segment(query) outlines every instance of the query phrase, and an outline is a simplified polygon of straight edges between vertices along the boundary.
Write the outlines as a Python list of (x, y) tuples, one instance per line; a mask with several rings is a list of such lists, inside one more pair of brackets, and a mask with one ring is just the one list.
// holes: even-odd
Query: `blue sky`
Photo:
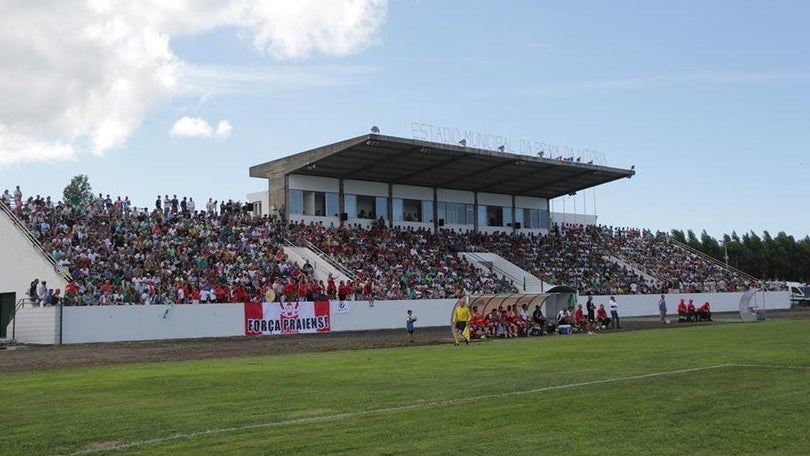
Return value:
[(637, 175), (567, 199), (565, 209), (598, 213), (600, 223), (665, 230), (686, 229), (712, 234), (781, 231), (802, 238), (810, 232), (805, 184), (810, 150), (810, 60), (808, 56), (810, 3), (798, 1), (565, 1), (394, 1), (370, 0), (278, 2), (223, 2), (217, 7), (191, 0), (185, 9), (165, 1), (141, 8), (101, 1), (14, 4), (0, 21), (0, 55), (6, 63), (0, 72), (0, 126), (0, 191), (18, 184), (26, 194), (60, 195), (72, 176), (87, 173), (95, 191), (129, 197), (139, 206), (152, 206), (156, 194), (191, 196), (200, 203), (210, 198), (244, 200), (247, 192), (264, 190), (265, 182), (247, 177), (251, 165), (365, 133), (375, 124), (387, 135), (411, 137), (413, 121), (603, 152), (609, 166), (636, 169)]

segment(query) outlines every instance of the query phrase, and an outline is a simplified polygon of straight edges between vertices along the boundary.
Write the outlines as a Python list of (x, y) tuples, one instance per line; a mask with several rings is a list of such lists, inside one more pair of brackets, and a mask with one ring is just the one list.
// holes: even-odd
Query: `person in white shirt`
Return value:
[(614, 296), (610, 296), (609, 300), (609, 304), (611, 316), (611, 327), (620, 329), (619, 317), (618, 312), (618, 305)]

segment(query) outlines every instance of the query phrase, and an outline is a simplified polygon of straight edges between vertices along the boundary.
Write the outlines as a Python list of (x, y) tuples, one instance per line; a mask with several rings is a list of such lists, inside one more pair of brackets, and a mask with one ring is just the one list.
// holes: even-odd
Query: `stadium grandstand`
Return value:
[[(757, 285), (756, 279), (727, 267), (674, 241), (666, 234), (637, 229), (556, 222), (548, 203), (554, 198), (633, 176), (635, 171), (544, 157), (535, 157), (369, 134), (251, 167), (250, 176), (268, 179), (267, 194), (252, 195), (249, 202), (209, 203), (198, 210), (174, 196), (153, 208), (133, 208), (127, 199), (98, 196), (89, 206), (79, 209), (49, 196), (3, 197), (0, 223), (4, 244), (20, 247), (9, 257), (19, 265), (14, 274), (6, 274), (0, 290), (14, 304), (28, 299), (33, 306), (63, 305), (90, 306), (129, 304), (242, 303), (287, 300), (330, 300), (347, 301), (457, 299), (467, 295), (541, 293), (560, 284), (584, 294), (617, 294), (738, 292)], [(5, 310), (4, 327), (11, 311)]]

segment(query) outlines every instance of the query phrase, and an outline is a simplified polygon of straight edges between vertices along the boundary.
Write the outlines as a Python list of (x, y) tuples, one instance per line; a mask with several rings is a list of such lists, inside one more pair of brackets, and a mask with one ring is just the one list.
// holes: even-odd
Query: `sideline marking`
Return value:
[(101, 448), (94, 448), (79, 450), (66, 456), (76, 456), (104, 452), (111, 452), (149, 445), (178, 440), (189, 440), (199, 437), (264, 428), (271, 428), (302, 424), (315, 423), (380, 414), (392, 413), (430, 407), (436, 407), (461, 404), (471, 402), (552, 391), (604, 384), (704, 371), (732, 367), (787, 369), (810, 369), (808, 366), (788, 366), (729, 363), (709, 366), (659, 372), (625, 377), (621, 377), (545, 387), (527, 390), (482, 395), (470, 397), (422, 402), (400, 406), (303, 418), (281, 421), (252, 424), (241, 426), (200, 431), (182, 434), (176, 434), (165, 437), (143, 440)]

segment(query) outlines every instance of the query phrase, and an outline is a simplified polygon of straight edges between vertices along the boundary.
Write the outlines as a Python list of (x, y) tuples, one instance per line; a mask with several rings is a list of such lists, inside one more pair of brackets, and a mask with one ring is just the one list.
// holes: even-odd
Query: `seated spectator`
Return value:
[(54, 289), (56, 290), (52, 290), (51, 303), (51, 305), (56, 306), (62, 305), (62, 301), (61, 290), (59, 289)]
[(596, 318), (597, 322), (599, 328), (603, 329), (607, 329), (611, 323), (611, 319), (608, 315), (606, 310), (604, 304), (600, 304), (597, 310)]
[(678, 319), (679, 322), (686, 322), (691, 321), (688, 314), (687, 306), (684, 299), (682, 298), (679, 303), (677, 307)]
[(712, 321), (711, 315), (712, 315), (709, 302), (706, 302), (697, 309), (698, 321)]
[(557, 327), (564, 325), (572, 325), (573, 321), (572, 316), (570, 311), (567, 307), (563, 307), (558, 313), (556, 319), (556, 323)]
[(594, 334), (593, 330), (593, 326), (591, 322), (586, 318), (583, 308), (582, 304), (579, 304), (575, 310), (573, 320), (574, 322), (572, 326), (582, 331), (587, 331), (588, 334)]
[(528, 311), (528, 304), (523, 304), (518, 312), (518, 334), (522, 336), (528, 336), (529, 330), (533, 325), (532, 318)]
[(697, 311), (695, 307), (692, 299), (689, 299), (689, 301), (687, 305), (687, 315), (688, 321), (697, 321)]
[(38, 292), (39, 283), (39, 279), (34, 279), (30, 284), (29, 289), (27, 293), (31, 302), (33, 307), (39, 307), (40, 303), (40, 300)]
[(484, 317), (479, 310), (477, 306), (472, 306), (471, 313), (471, 318), (468, 325), (470, 329), (471, 339), (477, 339), (487, 334), (487, 330)]
[(518, 337), (518, 315), (514, 311), (512, 306), (508, 305), (506, 309), (502, 314), (501, 320), (505, 322), (507, 330), (506, 337)]
[(487, 314), (486, 318), (490, 337), (506, 337), (507, 331), (506, 325), (504, 321), (501, 321), (503, 317), (499, 309), (493, 308), (489, 314)]
[(548, 334), (549, 329), (548, 326), (548, 322), (546, 318), (543, 314), (540, 305), (536, 305), (532, 317), (533, 327), (539, 329), (541, 334)]

